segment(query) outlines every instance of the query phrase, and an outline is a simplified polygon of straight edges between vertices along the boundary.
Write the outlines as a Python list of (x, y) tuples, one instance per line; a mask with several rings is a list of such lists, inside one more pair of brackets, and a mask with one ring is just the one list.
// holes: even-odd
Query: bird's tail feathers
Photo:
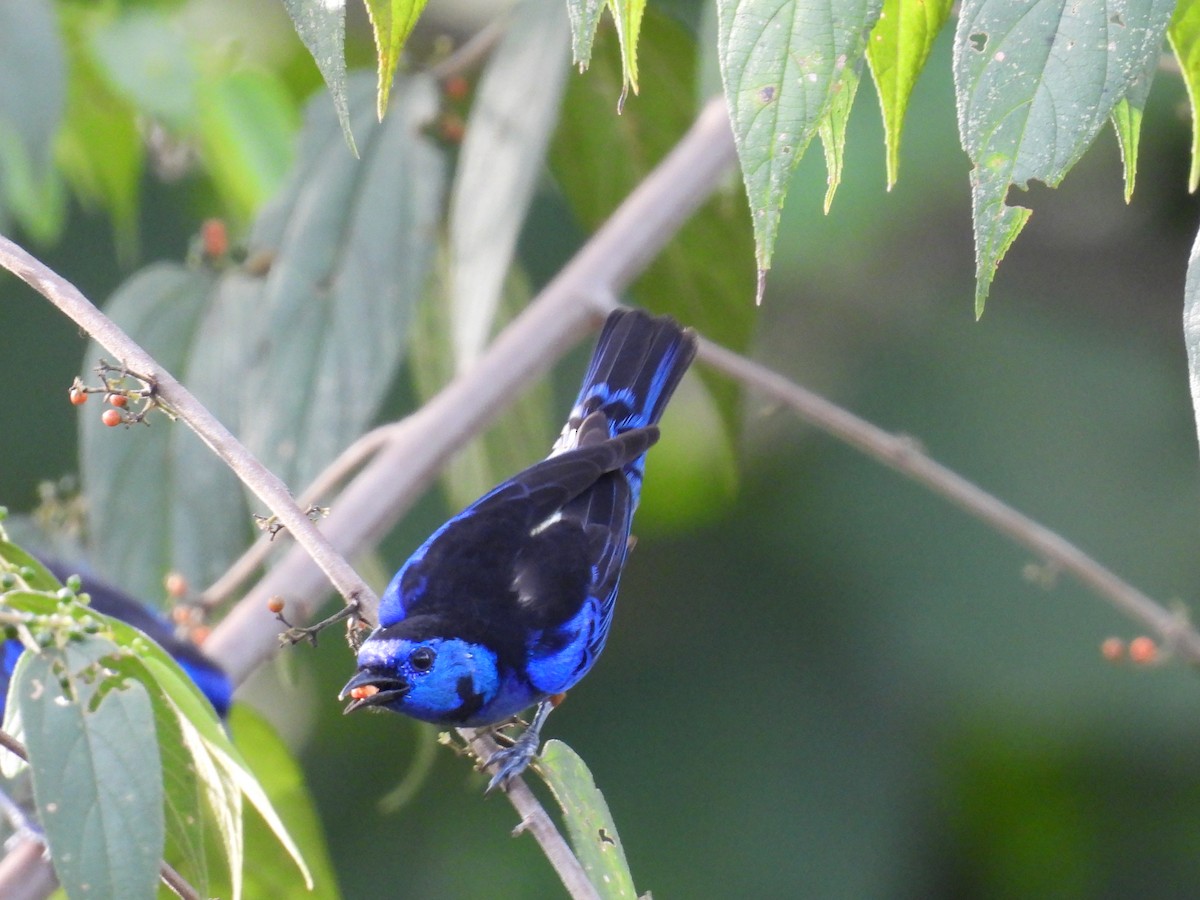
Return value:
[[(578, 433), (580, 426), (597, 412), (603, 413), (608, 422), (610, 436), (657, 423), (665, 407), (696, 352), (696, 335), (667, 316), (655, 317), (639, 310), (617, 310), (610, 315), (599, 338), (592, 360), (560, 443)], [(556, 450), (569, 449), (556, 444)]]

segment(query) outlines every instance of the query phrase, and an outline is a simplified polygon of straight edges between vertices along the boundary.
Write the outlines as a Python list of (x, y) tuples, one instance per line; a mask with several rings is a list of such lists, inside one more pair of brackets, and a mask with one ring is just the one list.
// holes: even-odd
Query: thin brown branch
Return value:
[(0, 266), (12, 272), (52, 302), (102, 347), (117, 358), (124, 367), (150, 381), (158, 395), (282, 522), (346, 600), (374, 606), (374, 594), (296, 504), (282, 481), (262, 465), (220, 421), (146, 351), (94, 305), (71, 283), (50, 269), (6, 237), (0, 236)]
[(888, 433), (789, 380), (770, 369), (702, 337), (697, 357), (713, 368), (789, 407), (802, 419), (878, 461), (916, 481), (1074, 578), (1121, 612), (1162, 639), (1164, 646), (1192, 664), (1200, 664), (1200, 635), (1181, 614), (1174, 613), (1117, 576), (1059, 534), (1033, 520), (923, 453), (912, 439)]

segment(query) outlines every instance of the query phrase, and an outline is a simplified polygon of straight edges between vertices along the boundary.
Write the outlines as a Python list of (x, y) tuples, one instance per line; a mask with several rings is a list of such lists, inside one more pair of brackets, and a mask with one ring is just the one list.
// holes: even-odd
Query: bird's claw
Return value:
[(506, 788), (509, 781), (523, 773), (533, 759), (537, 757), (540, 743), (537, 731), (527, 730), (509, 747), (499, 749), (488, 758), (486, 767), (494, 767), (494, 773), (484, 793), (489, 794), (498, 788)]

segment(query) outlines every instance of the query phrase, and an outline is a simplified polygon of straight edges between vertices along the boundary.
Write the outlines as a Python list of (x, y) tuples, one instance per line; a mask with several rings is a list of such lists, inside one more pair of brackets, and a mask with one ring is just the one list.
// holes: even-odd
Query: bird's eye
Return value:
[(434, 662), (435, 656), (435, 652), (431, 649), (427, 647), (419, 647), (412, 652), (409, 658), (410, 665), (414, 671), (421, 673), (429, 671)]

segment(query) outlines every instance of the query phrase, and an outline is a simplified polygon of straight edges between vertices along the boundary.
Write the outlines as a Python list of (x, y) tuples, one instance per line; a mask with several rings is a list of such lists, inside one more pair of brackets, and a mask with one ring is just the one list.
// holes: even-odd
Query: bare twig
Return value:
[(1200, 635), (1181, 614), (1174, 613), (1124, 581), (1060, 535), (1034, 521), (923, 453), (911, 438), (890, 434), (783, 377), (770, 369), (703, 338), (699, 343), (698, 358), (750, 388), (761, 391), (790, 408), (806, 421), (879, 462), (911, 478), (1075, 578), (1121, 612), (1159, 636), (1166, 647), (1193, 664), (1200, 664)]
[(373, 607), (374, 594), (295, 503), (283, 482), (266, 468), (185, 388), (122, 330), (96, 307), (71, 283), (48, 268), (6, 237), (0, 236), (0, 265), (14, 273), (49, 300), (77, 324), (98, 344), (117, 357), (123, 366), (149, 379), (158, 395), (285, 525), (348, 603), (359, 602)]

